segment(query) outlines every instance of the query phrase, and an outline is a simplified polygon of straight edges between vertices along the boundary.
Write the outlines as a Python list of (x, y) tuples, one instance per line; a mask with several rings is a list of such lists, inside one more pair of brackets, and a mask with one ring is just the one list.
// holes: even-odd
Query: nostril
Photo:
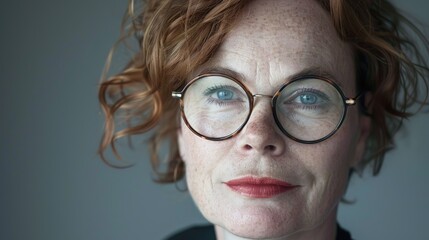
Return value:
[[(277, 147), (274, 145), (268, 145), (264, 147), (264, 150), (269, 152), (273, 152), (276, 151)], [(254, 148), (251, 145), (247, 144), (243, 146), (244, 150), (251, 150)]]
[(252, 148), (253, 147), (247, 144), (244, 146), (245, 151), (246, 150), (251, 150)]
[(276, 146), (272, 145), (267, 145), (265, 148), (266, 150), (272, 152), (276, 150)]

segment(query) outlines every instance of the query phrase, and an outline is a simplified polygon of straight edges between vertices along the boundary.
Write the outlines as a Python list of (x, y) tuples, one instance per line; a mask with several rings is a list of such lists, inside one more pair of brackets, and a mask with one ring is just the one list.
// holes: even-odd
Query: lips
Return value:
[(245, 178), (241, 178), (232, 180), (225, 183), (228, 187), (234, 191), (251, 198), (270, 198), (287, 192), (299, 186), (294, 185), (287, 182), (271, 178), (244, 177)]

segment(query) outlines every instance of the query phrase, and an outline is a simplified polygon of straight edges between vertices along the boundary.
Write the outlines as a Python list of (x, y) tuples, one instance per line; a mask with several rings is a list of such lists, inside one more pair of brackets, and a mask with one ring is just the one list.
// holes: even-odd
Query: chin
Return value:
[(329, 230), (332, 226), (336, 224), (336, 208), (329, 210), (320, 212), (317, 214), (306, 214), (307, 211), (303, 210), (303, 206), (280, 205), (274, 204), (254, 204), (230, 207), (218, 212), (214, 215), (206, 216), (209, 221), (220, 227), (225, 231), (238, 237), (254, 239), (275, 239), (301, 235), (304, 237), (307, 233), (320, 233)]
[(254, 224), (252, 223), (245, 226), (236, 224), (233, 224), (233, 226), (228, 226), (222, 227), (227, 231), (232, 234), (236, 236), (244, 238), (257, 239), (275, 239), (289, 236), (293, 235), (298, 231), (290, 226), (278, 226), (280, 225), (275, 223), (265, 224)]
[(289, 236), (299, 231), (304, 224), (296, 221), (299, 220), (291, 217), (291, 212), (288, 213), (279, 209), (266, 207), (247, 207), (249, 208), (239, 209), (228, 214), (228, 218), (220, 222), (212, 221), (217, 225), (221, 227), (228, 232), (239, 237), (255, 239), (271, 239)]

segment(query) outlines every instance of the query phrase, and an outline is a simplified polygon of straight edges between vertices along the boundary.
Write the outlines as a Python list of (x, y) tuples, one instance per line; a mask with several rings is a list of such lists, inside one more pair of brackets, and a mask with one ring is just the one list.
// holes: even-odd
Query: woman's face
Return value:
[[(349, 107), (343, 125), (331, 138), (316, 144), (304, 144), (293, 141), (281, 132), (274, 120), (269, 98), (257, 98), (251, 117), (240, 133), (234, 137), (223, 141), (209, 141), (197, 136), (189, 130), (183, 122), (179, 135), (180, 152), (186, 164), (187, 181), (189, 190), (199, 209), (209, 221), (235, 235), (252, 238), (270, 238), (293, 235), (297, 237), (309, 232), (325, 234), (335, 229), (336, 215), (336, 208), (346, 188), (349, 170), (361, 159), (369, 126), (368, 120), (358, 114), (357, 106)], [(356, 97), (353, 55), (351, 47), (339, 39), (329, 16), (316, 1), (272, 0), (250, 2), (214, 57), (198, 70), (211, 69), (227, 69), (243, 76), (244, 83), (252, 93), (271, 95), (282, 85), (290, 80), (291, 76), (310, 70), (330, 75), (348, 97)], [(260, 178), (271, 179), (273, 185), (247, 180)], [(294, 187), (284, 187), (285, 182)]]

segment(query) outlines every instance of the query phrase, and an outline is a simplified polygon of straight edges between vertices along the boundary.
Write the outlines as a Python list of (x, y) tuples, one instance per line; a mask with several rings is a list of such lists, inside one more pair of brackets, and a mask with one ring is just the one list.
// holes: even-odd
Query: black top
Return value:
[[(195, 226), (181, 231), (167, 238), (166, 240), (216, 240), (215, 233), (215, 231), (213, 225), (208, 225), (206, 226)], [(349, 232), (343, 229), (337, 224), (337, 235), (336, 240), (352, 240), (351, 236)]]

